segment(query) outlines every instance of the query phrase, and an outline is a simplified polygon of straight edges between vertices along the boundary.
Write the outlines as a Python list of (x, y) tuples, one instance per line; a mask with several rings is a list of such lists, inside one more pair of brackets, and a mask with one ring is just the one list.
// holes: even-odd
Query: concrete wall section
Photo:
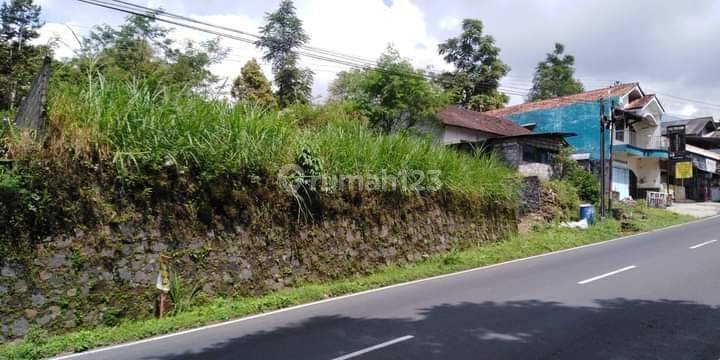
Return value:
[(474, 142), (483, 141), (488, 138), (488, 134), (475, 130), (467, 129), (459, 127), (449, 126), (445, 126), (444, 130), (442, 133), (442, 143), (447, 145), (452, 144), (456, 144), (464, 142)]

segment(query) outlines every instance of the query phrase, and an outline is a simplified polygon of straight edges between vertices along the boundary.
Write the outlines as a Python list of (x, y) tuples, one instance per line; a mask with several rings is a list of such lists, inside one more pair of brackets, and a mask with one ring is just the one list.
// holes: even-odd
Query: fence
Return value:
[(653, 208), (667, 208), (668, 204), (668, 194), (664, 192), (647, 192), (646, 196), (647, 202), (648, 207)]
[(47, 90), (47, 85), (50, 73), (50, 68), (51, 60), (48, 56), (44, 61), (42, 66), (32, 84), (29, 92), (22, 102), (15, 117), (15, 125), (19, 128), (27, 128), (42, 131), (45, 122), (46, 112)]

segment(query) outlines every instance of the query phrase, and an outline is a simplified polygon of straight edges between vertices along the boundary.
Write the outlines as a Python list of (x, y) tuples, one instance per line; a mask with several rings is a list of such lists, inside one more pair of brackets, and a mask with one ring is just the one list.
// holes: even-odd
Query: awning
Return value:
[(634, 146), (626, 144), (613, 145), (613, 152), (621, 153), (625, 153), (630, 156), (650, 158), (668, 159), (668, 153), (666, 150), (656, 149), (644, 149)]

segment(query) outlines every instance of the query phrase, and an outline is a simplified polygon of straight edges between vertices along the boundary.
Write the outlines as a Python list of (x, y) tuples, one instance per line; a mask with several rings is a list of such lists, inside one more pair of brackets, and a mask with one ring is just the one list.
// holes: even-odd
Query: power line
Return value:
[[(77, 0), (84, 3), (134, 15), (149, 18), (174, 25), (254, 45), (261, 36), (253, 33), (215, 24), (168, 12), (161, 9), (155, 9), (121, 0)], [(302, 56), (313, 59), (331, 63), (351, 69), (383, 71), (406, 76), (420, 77), (441, 82), (437, 77), (439, 73), (429, 70), (423, 71), (419, 74), (394, 72), (378, 68), (373, 60), (353, 55), (349, 55), (312, 46), (302, 45), (297, 53)], [(512, 75), (508, 75), (500, 81), (500, 86), (496, 86), (494, 82), (480, 85), (479, 88), (498, 89), (510, 95), (521, 96), (527, 96), (529, 89), (521, 87), (533, 82), (527, 78)], [(703, 101), (663, 94), (657, 94), (666, 97), (684, 101), (690, 103), (700, 104), (720, 109), (720, 104), (715, 104)], [(605, 84), (610, 85), (614, 84), (616, 80), (599, 79), (591, 77), (579, 76), (578, 80), (588, 83)], [(180, 21), (188, 22), (195, 25), (191, 25)], [(196, 25), (213, 28), (208, 29)], [(226, 34), (230, 31), (234, 34)], [(169, 17), (170, 19), (165, 18), (161, 16)]]
[[(139, 10), (131, 6), (123, 5), (128, 2), (123, 2), (119, 4), (111, 4), (106, 1), (100, 0), (77, 0), (84, 3), (130, 14), (155, 20), (190, 29), (255, 45), (255, 41), (242, 36), (235, 35), (183, 23), (173, 20), (166, 19), (161, 17), (152, 9), (139, 6)], [(432, 75), (438, 76), (437, 73), (426, 71), (415, 73), (395, 71), (379, 68), (372, 64), (360, 64), (355, 61), (334, 58), (333, 55), (318, 54), (308, 50), (300, 50), (297, 54), (310, 58), (346, 66), (351, 69), (379, 71), (397, 75), (414, 77), (441, 82)], [(516, 90), (500, 88), (491, 83), (486, 84), (481, 84), (477, 87), (488, 89), (498, 89), (512, 95), (523, 96), (527, 95)], [(237, 30), (236, 32), (244, 34), (248, 36), (259, 36), (243, 31)], [(229, 28), (216, 26), (208, 23), (204, 23), (211, 27), (234, 30)], [(179, 15), (172, 16), (177, 19), (186, 18)], [(328, 54), (333, 52), (325, 51)]]
[[(111, 0), (111, 1), (129, 6), (164, 15), (193, 23), (211, 27), (252, 37), (259, 40), (262, 37), (256, 34), (232, 28), (214, 24), (202, 21), (188, 17), (168, 12), (161, 9), (154, 9), (129, 2), (120, 0)], [(300, 48), (311, 51), (340, 58), (344, 58), (345, 60), (357, 62), (364, 65), (373, 64), (374, 60), (332, 51), (306, 45), (301, 45)], [(103, 0), (95, 0), (101, 2)]]

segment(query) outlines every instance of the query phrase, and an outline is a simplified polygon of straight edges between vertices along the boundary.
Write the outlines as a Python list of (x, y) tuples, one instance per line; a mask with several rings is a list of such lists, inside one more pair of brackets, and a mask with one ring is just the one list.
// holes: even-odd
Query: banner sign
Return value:
[(693, 177), (693, 166), (692, 161), (685, 161), (681, 162), (675, 162), (675, 179), (688, 179)]
[(709, 159), (705, 159), (706, 166), (706, 170), (711, 173), (716, 173), (717, 169), (717, 163), (715, 160)]
[(673, 126), (668, 126), (666, 131), (666, 135), (669, 139), (669, 148), (668, 150), (670, 159), (678, 159), (683, 158), (686, 154), (686, 125), (675, 125)]

